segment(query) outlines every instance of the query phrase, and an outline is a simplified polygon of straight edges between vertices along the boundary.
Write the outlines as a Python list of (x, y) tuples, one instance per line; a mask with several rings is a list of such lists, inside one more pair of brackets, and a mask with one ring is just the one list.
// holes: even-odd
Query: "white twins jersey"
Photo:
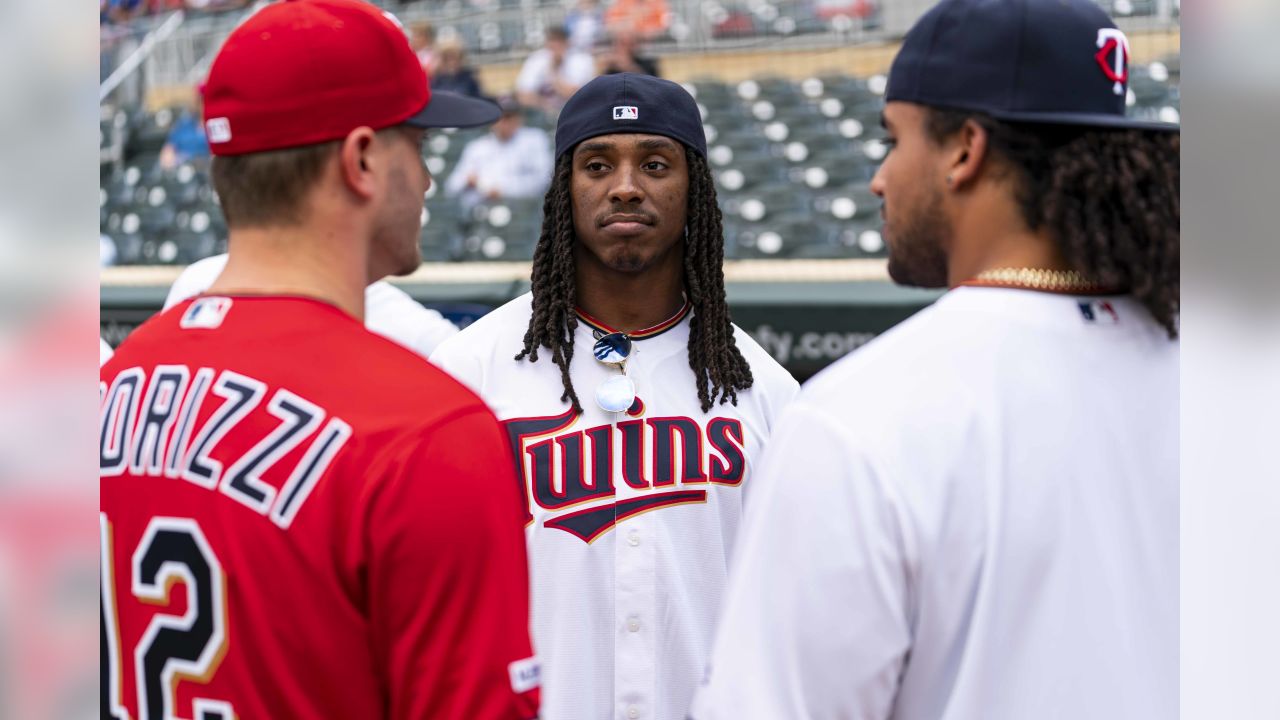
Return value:
[(693, 706), (695, 719), (909, 720), (1130, 720), (1178, 717), (1178, 348), (1133, 299), (1062, 296), (1007, 289), (962, 287), (813, 379), (787, 411), (758, 471), (712, 656), (710, 676)]
[(683, 720), (707, 659), (736, 534), (756, 461), (782, 407), (796, 395), (798, 383), (745, 333), (735, 327), (736, 344), (753, 369), (754, 386), (738, 395), (738, 405), (719, 404), (702, 413), (687, 355), (688, 312), (636, 335), (627, 371), (637, 385), (637, 402), (625, 413), (605, 413), (594, 401), (595, 387), (620, 371), (593, 358), (594, 330), (587, 322), (579, 321), (570, 373), (585, 412), (576, 418), (563, 400), (560, 372), (544, 348), (536, 363), (516, 360), (531, 314), (531, 295), (524, 295), (493, 311), (439, 347), (431, 359), (482, 395), (507, 429), (526, 491), (534, 645), (542, 664), (542, 719), (547, 720)]

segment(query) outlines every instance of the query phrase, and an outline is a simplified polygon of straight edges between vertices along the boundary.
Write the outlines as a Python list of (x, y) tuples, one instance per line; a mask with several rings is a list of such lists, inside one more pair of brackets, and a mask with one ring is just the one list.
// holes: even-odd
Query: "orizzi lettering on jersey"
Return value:
[[(183, 365), (157, 365), (149, 378), (144, 370), (135, 366), (119, 373), (109, 388), (100, 382), (102, 406), (100, 418), (100, 471), (103, 478), (126, 474), (181, 479), (204, 488), (220, 492), (287, 529), (319, 479), (350, 436), (352, 428), (339, 417), (327, 417), (326, 410), (285, 389), (277, 389), (266, 402), (266, 411), (280, 422), (263, 437), (245, 439), (236, 429), (264, 400), (270, 391), (265, 382), (228, 370), (217, 373), (211, 368), (192, 369)], [(310, 438), (310, 442), (292, 468), (279, 468), (289, 474), (279, 489), (263, 481), (263, 476)], [(230, 435), (238, 448), (249, 447), (227, 468), (210, 453)], [(201, 413), (207, 404), (212, 412)]]
[[(706, 502), (706, 484), (740, 486), (746, 469), (743, 426), (738, 419), (715, 417), (703, 425), (686, 416), (641, 418), (645, 406), (639, 398), (626, 414), (630, 419), (580, 430), (571, 429), (579, 417), (570, 410), (558, 416), (507, 419), (504, 423), (511, 441), (518, 472), (526, 485), (525, 524), (535, 521), (529, 499), (550, 516), (542, 522), (544, 527), (561, 530), (590, 543), (614, 527), (617, 522), (640, 513), (676, 505)], [(614, 478), (620, 476), (628, 488), (645, 493), (573, 511), (579, 506), (616, 497)]]

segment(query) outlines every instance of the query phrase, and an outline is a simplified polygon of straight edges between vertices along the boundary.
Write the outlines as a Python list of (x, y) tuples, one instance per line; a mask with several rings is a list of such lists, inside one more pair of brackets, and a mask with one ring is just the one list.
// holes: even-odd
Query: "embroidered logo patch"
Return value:
[(512, 662), (509, 666), (510, 681), (513, 691), (518, 694), (522, 694), (540, 686), (540, 665), (536, 657)]
[(1094, 300), (1090, 301), (1080, 300), (1077, 305), (1085, 321), (1091, 323), (1111, 325), (1119, 324), (1119, 316), (1112, 304), (1108, 301)]
[(1114, 28), (1100, 28), (1098, 32), (1096, 44), (1098, 49), (1095, 58), (1107, 79), (1113, 83), (1113, 92), (1117, 95), (1123, 95), (1125, 91), (1125, 86), (1128, 80), (1129, 42), (1123, 32)]
[(180, 322), (180, 328), (185, 329), (213, 329), (220, 326), (232, 305), (232, 299), (225, 297), (206, 297), (195, 300), (186, 310)]
[(613, 109), (613, 120), (638, 120), (638, 107), (634, 106), (615, 106)]
[(211, 118), (206, 121), (206, 133), (208, 141), (212, 143), (222, 143), (229, 142), (232, 138), (232, 134), (228, 118), (224, 117)]

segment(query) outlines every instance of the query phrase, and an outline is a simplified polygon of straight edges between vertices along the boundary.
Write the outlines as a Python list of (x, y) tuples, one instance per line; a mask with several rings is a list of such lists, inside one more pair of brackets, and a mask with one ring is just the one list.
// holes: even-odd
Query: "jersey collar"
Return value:
[[(693, 306), (686, 296), (683, 306), (671, 317), (655, 325), (628, 333), (623, 333), (634, 340), (640, 340), (654, 337), (678, 325), (689, 313)], [(580, 308), (575, 307), (575, 312), (580, 320), (594, 330), (605, 335), (622, 332), (592, 317)]]

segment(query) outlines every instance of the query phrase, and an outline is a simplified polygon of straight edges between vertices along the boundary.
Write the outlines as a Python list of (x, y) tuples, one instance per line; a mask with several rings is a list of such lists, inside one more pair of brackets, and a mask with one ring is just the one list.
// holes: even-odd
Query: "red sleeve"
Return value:
[(435, 425), (403, 459), (370, 501), (366, 516), (367, 588), (373, 648), (385, 678), (389, 718), (426, 718), (481, 720), (524, 720), (538, 715), (538, 672), (529, 637), (529, 585), (523, 524), (509, 447), (496, 421), (484, 410), (474, 408)]

